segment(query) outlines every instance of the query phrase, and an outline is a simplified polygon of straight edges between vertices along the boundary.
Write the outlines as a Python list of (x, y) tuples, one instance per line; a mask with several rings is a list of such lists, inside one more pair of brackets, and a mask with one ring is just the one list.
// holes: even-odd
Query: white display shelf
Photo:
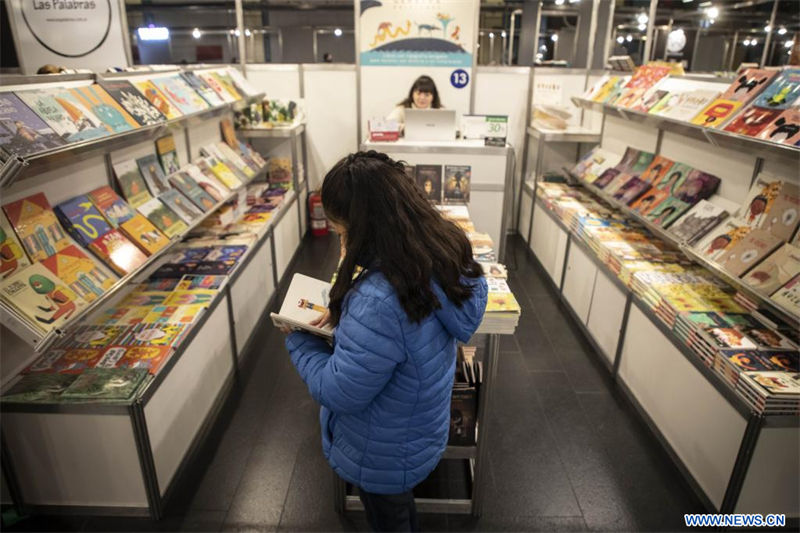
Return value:
[(290, 126), (274, 126), (270, 128), (262, 127), (256, 127), (240, 128), (236, 130), (242, 137), (250, 139), (251, 138), (292, 138), (306, 131), (306, 123), (298, 123)]
[(527, 134), (534, 138), (542, 140), (546, 142), (562, 142), (585, 143), (599, 143), (601, 136), (601, 132), (578, 126), (571, 126), (564, 130), (552, 129), (544, 128), (537, 125), (532, 125), (527, 127)]

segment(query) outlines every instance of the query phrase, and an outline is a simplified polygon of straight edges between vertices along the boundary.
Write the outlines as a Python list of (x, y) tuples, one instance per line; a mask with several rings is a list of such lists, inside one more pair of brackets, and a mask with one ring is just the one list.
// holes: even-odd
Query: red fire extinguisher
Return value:
[(322, 203), (320, 191), (314, 191), (309, 194), (308, 201), (308, 205), (310, 216), (311, 228), (313, 236), (324, 236), (328, 234), (328, 227)]

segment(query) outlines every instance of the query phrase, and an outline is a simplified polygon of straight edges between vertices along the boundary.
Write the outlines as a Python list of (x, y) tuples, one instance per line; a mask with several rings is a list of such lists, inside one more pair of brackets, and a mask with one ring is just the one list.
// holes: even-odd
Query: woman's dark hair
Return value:
[(426, 75), (419, 76), (412, 85), (406, 98), (398, 104), (406, 108), (411, 108), (413, 105), (413, 95), (414, 91), (426, 92), (433, 94), (433, 100), (431, 104), (431, 108), (438, 109), (442, 107), (437, 88), (432, 78)]
[(432, 280), (438, 282), (448, 299), (459, 306), (472, 295), (472, 287), (462, 284), (461, 277), (477, 278), (483, 275), (482, 267), (473, 259), (471, 245), (462, 229), (443, 218), (439, 212), (425, 197), (421, 188), (406, 176), (403, 163), (392, 160), (386, 154), (370, 151), (354, 153), (340, 160), (325, 176), (321, 191), (323, 207), (329, 219), (347, 228), (346, 253), (331, 291), (329, 307), (333, 326), (339, 323), (346, 294), (355, 283), (354, 276), (357, 266), (379, 269), (395, 289), (401, 304), (410, 319), (416, 323), (441, 306), (431, 287)]

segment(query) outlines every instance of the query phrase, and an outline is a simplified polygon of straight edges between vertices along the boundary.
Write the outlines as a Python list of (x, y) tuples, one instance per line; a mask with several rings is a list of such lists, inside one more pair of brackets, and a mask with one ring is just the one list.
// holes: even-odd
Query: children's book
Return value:
[(771, 298), (774, 302), (780, 305), (796, 316), (800, 314), (800, 274), (788, 282), (774, 293)]
[(712, 102), (690, 121), (693, 123), (707, 127), (720, 128), (736, 113), (743, 107), (754, 99), (759, 93), (765, 89), (777, 72), (768, 70), (748, 69), (740, 75), (736, 79), (721, 96)]
[(182, 306), (193, 305), (209, 306), (218, 295), (218, 291), (213, 289), (202, 289), (182, 290), (176, 289), (164, 300), (164, 305)]
[(238, 146), (236, 149), (232, 148), (222, 141), (218, 141), (215, 146), (221, 158), (234, 163), (245, 175), (248, 179), (254, 177), (260, 168), (251, 158), (246, 157), (244, 153), (240, 152)]
[(800, 186), (795, 182), (786, 181), (781, 184), (780, 191), (771, 204), (769, 211), (763, 218), (759, 227), (767, 230), (774, 235), (788, 242), (794, 234), (800, 224)]
[(163, 170), (157, 160), (155, 154), (151, 154), (137, 159), (136, 163), (142, 176), (148, 187), (150, 192), (153, 196), (157, 196), (165, 192), (170, 189), (169, 183), (165, 175)]
[(629, 205), (635, 202), (640, 197), (645, 194), (651, 189), (651, 185), (647, 182), (642, 180), (635, 175), (624, 184), (614, 193), (613, 197), (621, 202)]
[(160, 250), (169, 244), (169, 239), (163, 234), (144, 216), (140, 213), (136, 212), (131, 218), (120, 225), (119, 230), (134, 244), (143, 252), (148, 256)]
[(755, 181), (748, 191), (748, 195), (738, 214), (750, 226), (754, 228), (760, 227), (768, 222), (770, 218), (770, 214), (776, 199), (780, 194), (783, 184), (783, 180), (775, 176), (762, 171), (757, 177)]
[(75, 245), (71, 245), (56, 254), (41, 261), (43, 265), (62, 281), (76, 294), (88, 302), (92, 302), (113, 286), (116, 280), (114, 276), (98, 264)]
[(169, 120), (175, 119), (180, 117), (184, 114), (175, 106), (171, 102), (150, 80), (133, 80), (132, 83), (145, 98)]
[(198, 165), (191, 164), (184, 167), (182, 171), (185, 171), (198, 185), (202, 189), (217, 202), (220, 202), (230, 194), (230, 189), (219, 181), (207, 165), (203, 171)]
[(716, 176), (694, 169), (688, 174), (683, 182), (673, 191), (672, 195), (677, 198), (689, 204), (694, 204), (703, 199), (708, 199), (716, 192), (721, 180)]
[[(202, 157), (213, 158), (219, 161), (235, 175), (237, 179), (244, 183), (248, 182), (255, 173), (248, 167), (241, 158), (237, 156), (238, 163), (233, 162), (222, 154), (216, 144), (210, 144), (201, 148), (200, 152)], [(249, 173), (244, 172), (243, 168), (247, 168)]]
[(750, 232), (752, 228), (746, 224), (743, 220), (736, 218), (726, 220), (710, 231), (708, 235), (697, 244), (693, 248), (700, 256), (709, 261), (716, 261), (723, 257), (725, 253)]
[(421, 164), (416, 166), (416, 181), (424, 196), (433, 203), (438, 204), (442, 203), (442, 165), (433, 165)]
[(144, 179), (135, 160), (128, 160), (113, 165), (114, 172), (118, 183), (124, 197), (134, 208), (148, 201), (152, 198)]
[(64, 144), (64, 140), (33, 111), (12, 92), (0, 92), (0, 148), (7, 153), (24, 156), (56, 148)]
[(180, 164), (175, 144), (175, 140), (171, 133), (156, 140), (156, 149), (159, 161), (164, 172), (167, 175), (177, 172), (180, 168)]
[(56, 276), (41, 263), (34, 263), (4, 279), (0, 284), (0, 295), (9, 304), (30, 320), (31, 324), (43, 333), (47, 333), (53, 329), (61, 327), (75, 315), (86, 305), (85, 301), (68, 288), (67, 284)]
[(62, 397), (77, 400), (95, 400), (120, 401), (132, 398), (148, 374), (147, 370), (138, 368), (113, 369), (105, 368), (91, 368), (79, 375), (76, 380), (63, 391)]
[(211, 77), (215, 79), (225, 91), (233, 97), (234, 101), (242, 99), (244, 97), (236, 86), (227, 69), (221, 69), (210, 72)]
[(139, 212), (149, 220), (165, 235), (170, 238), (183, 234), (188, 228), (186, 224), (171, 209), (166, 206), (157, 198), (154, 198), (138, 207)]
[(326, 311), (329, 304), (329, 292), (332, 284), (295, 272), (279, 312), (270, 314), (273, 324), (277, 327), (287, 327), (291, 329), (302, 330), (327, 338), (332, 338), (334, 333), (330, 325), (320, 328), (309, 323), (320, 317)]
[(159, 369), (173, 351), (170, 347), (162, 346), (118, 346), (112, 345), (104, 349), (101, 359), (95, 365), (96, 368), (110, 369), (114, 368), (127, 369), (141, 369), (145, 370), (151, 374), (156, 374)]
[(753, 101), (753, 106), (768, 109), (777, 109), (784, 110), (794, 105), (800, 98), (800, 68), (795, 67), (791, 67), (780, 71), (771, 82)]
[(709, 105), (714, 100), (720, 95), (719, 91), (706, 89), (691, 91), (670, 93), (657, 103), (654, 107), (649, 110), (650, 113), (677, 120), (685, 121), (689, 121)]
[(652, 188), (636, 200), (631, 204), (631, 208), (642, 215), (645, 216), (655, 209), (664, 201), (670, 197), (668, 191)]
[(444, 170), (444, 188), (443, 193), (444, 199), (444, 203), (451, 204), (468, 204), (470, 200), (471, 166), (467, 165), (445, 165)]
[(196, 220), (204, 213), (197, 207), (186, 197), (176, 190), (172, 189), (160, 195), (159, 198), (167, 207), (180, 217), (181, 220), (188, 225), (192, 224)]
[(654, 185), (660, 182), (669, 172), (675, 162), (661, 155), (656, 155), (646, 169), (639, 176), (641, 180)]
[(89, 192), (88, 197), (95, 207), (105, 218), (112, 228), (117, 228), (122, 224), (135, 216), (136, 211), (121, 198), (108, 186), (104, 186)]
[(771, 295), (800, 273), (800, 248), (786, 243), (750, 270), (743, 280), (759, 292), (765, 295)]
[(781, 109), (773, 109), (763, 108), (750, 105), (732, 119), (723, 129), (729, 132), (748, 136), (755, 137), (777, 118), (781, 113)]
[(684, 213), (691, 207), (691, 205), (675, 197), (669, 197), (649, 212), (645, 217), (655, 224), (663, 228), (667, 228)]
[(5, 213), (0, 210), (0, 280), (12, 275), (20, 269), (29, 265), (30, 261), (22, 247), (18, 238), (11, 225), (6, 218)]
[(217, 78), (212, 75), (212, 71), (202, 71), (195, 74), (205, 83), (226, 103), (235, 102), (238, 98), (225, 89)]
[(83, 86), (71, 89), (75, 97), (98, 118), (102, 121), (109, 133), (118, 133), (128, 131), (139, 127), (138, 122), (113, 99), (100, 85), (95, 83), (89, 86)]
[(205, 173), (207, 169), (224, 185), (230, 189), (234, 189), (243, 185), (242, 181), (221, 161), (214, 157), (207, 157), (203, 159), (199, 159), (194, 163)]
[(781, 112), (781, 114), (758, 135), (758, 138), (769, 141), (784, 144), (797, 146), (800, 142), (800, 107), (792, 107)]
[(189, 326), (185, 324), (149, 324), (143, 323), (129, 327), (124, 334), (120, 336), (117, 344), (127, 346), (178, 346), (189, 330)]
[(178, 74), (151, 80), (156, 87), (185, 115), (202, 111), (210, 107), (208, 103), (190, 87)]
[(192, 177), (188, 172), (180, 171), (169, 177), (170, 183), (193, 203), (198, 208), (203, 212), (205, 212), (214, 207), (219, 200), (217, 200), (203, 189)]
[(782, 241), (765, 230), (757, 229), (751, 231), (744, 237), (739, 240), (737, 244), (727, 249), (718, 262), (719, 266), (735, 277), (739, 277), (746, 273), (763, 259), (769, 255), (781, 245)]
[(227, 280), (227, 276), (215, 276), (211, 275), (205, 276), (191, 275), (187, 275), (179, 280), (175, 288), (182, 290), (205, 289), (209, 289), (220, 290), (224, 285)]
[(724, 209), (715, 205), (707, 200), (699, 200), (684, 216), (679, 219), (671, 226), (669, 230), (675, 237), (691, 246), (700, 241), (707, 233), (721, 222), (728, 216), (728, 212)]
[(29, 257), (32, 261), (37, 261), (53, 255), (71, 244), (65, 232), (59, 223), (44, 193), (37, 193), (25, 198), (3, 205), (3, 209)]
[(81, 246), (86, 247), (96, 238), (114, 229), (91, 201), (88, 195), (81, 195), (57, 205), (54, 210), (55, 214), (67, 231)]
[(100, 86), (126, 111), (134, 118), (139, 125), (144, 126), (154, 125), (165, 121), (166, 117), (149, 101), (127, 80), (121, 80), (108, 79), (99, 81)]
[(41, 89), (37, 90), (20, 91), (15, 94), (24, 102), (40, 117), (67, 143), (79, 142), (104, 136), (109, 133), (101, 121), (70, 92), (65, 89)]
[(217, 107), (225, 104), (224, 100), (218, 96), (216, 92), (212, 89), (192, 71), (185, 71), (180, 73), (181, 76), (188, 85), (197, 93), (212, 107)]
[(98, 238), (90, 244), (89, 249), (118, 275), (123, 276), (133, 271), (147, 260), (147, 256), (118, 230), (112, 230), (112, 231)]

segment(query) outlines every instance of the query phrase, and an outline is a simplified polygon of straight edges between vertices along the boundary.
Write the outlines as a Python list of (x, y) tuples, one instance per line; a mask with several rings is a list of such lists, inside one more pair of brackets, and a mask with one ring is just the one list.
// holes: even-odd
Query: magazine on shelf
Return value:
[(7, 217), (29, 258), (33, 261), (37, 261), (53, 255), (71, 244), (70, 240), (57, 219), (44, 193), (38, 193), (2, 206)]
[(795, 316), (800, 315), (800, 274), (788, 282), (774, 293), (771, 298), (774, 302), (782, 306), (795, 315)]
[(113, 165), (114, 172), (122, 194), (129, 204), (135, 208), (150, 200), (152, 197), (149, 191), (146, 183), (135, 160), (129, 160), (117, 163)]
[(157, 196), (171, 189), (170, 185), (160, 164), (157, 159), (155, 153), (136, 159), (136, 165), (138, 166), (141, 176), (143, 177), (152, 196)]
[(721, 222), (728, 216), (728, 212), (724, 209), (706, 200), (700, 200), (697, 204), (692, 207), (687, 213), (673, 224), (668, 231), (681, 241), (685, 242), (689, 245), (693, 245), (700, 241), (707, 233)]
[(770, 70), (748, 69), (740, 75), (736, 79), (721, 96), (712, 102), (690, 121), (695, 124), (713, 128), (718, 128), (722, 126), (736, 113), (744, 106), (755, 98), (764, 89), (778, 72)]
[(318, 318), (326, 311), (329, 304), (329, 292), (332, 284), (297, 273), (295, 273), (289, 286), (279, 312), (270, 314), (273, 324), (277, 327), (287, 327), (291, 329), (300, 329), (329, 339), (333, 337), (333, 330), (328, 324), (323, 328), (310, 325), (310, 322)]
[(800, 248), (786, 243), (750, 270), (743, 280), (759, 292), (767, 296), (773, 294), (800, 273)]
[(56, 132), (65, 142), (70, 143), (78, 142), (105, 136), (108, 132), (101, 120), (67, 89), (41, 89), (20, 91), (14, 93), (24, 102)]
[(14, 230), (6, 217), (5, 213), (0, 210), (0, 280), (12, 275), (20, 269), (29, 265), (30, 261), (21, 244)]
[(127, 80), (119, 80), (108, 79), (99, 81), (100, 86), (126, 110), (136, 121), (139, 125), (144, 126), (154, 125), (165, 121), (166, 117), (151, 103)]
[(0, 92), (0, 148), (8, 154), (13, 154), (25, 156), (64, 145), (64, 140), (33, 111), (27, 105), (11, 92)]
[(170, 100), (149, 80), (132, 80), (132, 83), (147, 100), (169, 120), (172, 120), (181, 117), (183, 114), (176, 106), (172, 104)]
[(774, 235), (788, 242), (795, 233), (800, 223), (800, 187), (795, 183), (786, 181), (781, 184), (779, 192), (770, 206), (769, 211), (762, 220), (759, 227), (767, 230)]
[(185, 223), (169, 208), (156, 197), (141, 205), (136, 209), (158, 228), (167, 237), (172, 238), (183, 233), (188, 229)]
[(782, 241), (765, 230), (757, 229), (751, 231), (734, 245), (726, 249), (723, 255), (718, 262), (721, 268), (733, 276), (740, 277), (779, 247)]

